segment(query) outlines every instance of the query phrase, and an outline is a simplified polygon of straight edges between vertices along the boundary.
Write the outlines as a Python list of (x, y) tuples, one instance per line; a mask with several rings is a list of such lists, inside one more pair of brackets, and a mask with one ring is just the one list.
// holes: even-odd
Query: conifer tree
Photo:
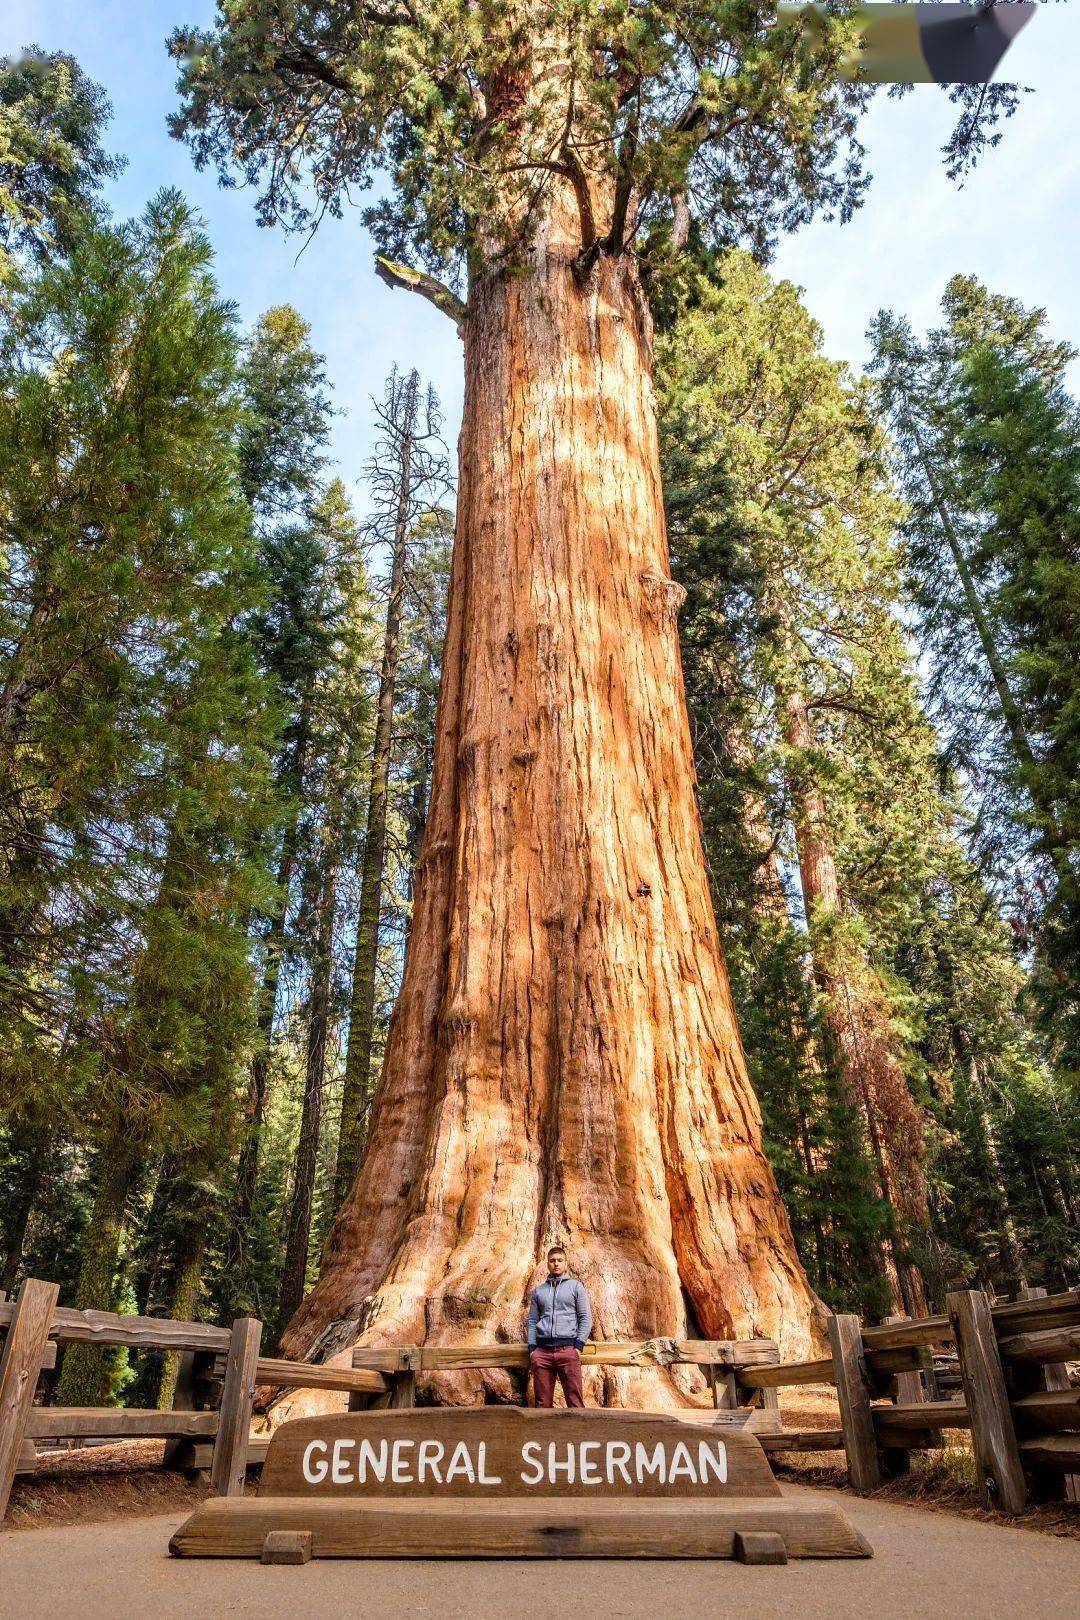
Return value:
[[(5, 439), (5, 510), (11, 567), (4, 605), (3, 744), (10, 783), (3, 898), (7, 1095), (17, 1103), (48, 1074), (83, 1083), (65, 1101), (80, 1108), (79, 1129), (97, 1143), (97, 1190), (75, 1296), (80, 1303), (108, 1306), (129, 1193), (153, 1147), (171, 1133), (194, 1144), (221, 1135), (209, 1122), (228, 1090), (247, 1037), (249, 993), (245, 918), (260, 894), (258, 872), (242, 856), (265, 809), (261, 681), (248, 656), (242, 621), (254, 601), (250, 519), (235, 473), (235, 343), (232, 312), (216, 294), (206, 239), (179, 196), (163, 192), (133, 226), (89, 228), (66, 264), (49, 266), (15, 301), (0, 433)], [(78, 1353), (67, 1358), (61, 1386), (66, 1399), (88, 1398), (99, 1387), (100, 1369)]]
[(352, 989), (334, 1197), (339, 1206), (348, 1195), (359, 1165), (370, 1101), (375, 1001), (398, 676), (407, 616), (415, 590), (415, 576), (424, 561), (432, 523), (450, 486), (437, 399), (430, 387), (424, 397), (416, 370), (404, 377), (392, 372), (376, 410), (379, 439), (367, 471), (374, 505), (365, 530), (368, 544), (389, 550), (385, 620), (368, 791)]
[[(343, 1011), (341, 973), (348, 955), (338, 917), (347, 867), (366, 862), (367, 840), (361, 829), (370, 821), (369, 799), (364, 789), (364, 770), (373, 744), (370, 670), (373, 634), (371, 592), (360, 532), (341, 482), (335, 481), (313, 511), (313, 530), (322, 543), (320, 571), (324, 594), (321, 616), (325, 638), (322, 661), (310, 690), (309, 754), (300, 827), (300, 894), (295, 949), (305, 958), (309, 984), (304, 1033), (304, 1081), (279, 1297), (278, 1319), (287, 1322), (299, 1304), (306, 1287), (330, 1046), (337, 1020)], [(341, 1089), (347, 1086), (347, 1065)]]
[(1060, 379), (1071, 352), (1046, 332), (1044, 314), (958, 275), (949, 282), (943, 305), (946, 321), (920, 345), (905, 322), (882, 312), (871, 329), (882, 398), (890, 416), (910, 515), (906, 526), (910, 564), (923, 635), (933, 656), (935, 705), (967, 792), (978, 808), (973, 842), (991, 885), (1007, 904), (1022, 944), (1036, 951), (1047, 1033), (1060, 1061), (1076, 1073), (1077, 961), (1080, 953), (1074, 852), (1077, 842), (1071, 640), (1076, 600), (1077, 412)]
[(316, 516), (331, 410), (322, 358), (311, 348), (309, 327), (291, 306), (279, 306), (264, 313), (248, 340), (240, 377), (244, 407), (239, 439), (240, 475), (260, 538), (262, 568), (268, 593), (256, 627), (261, 660), (275, 687), (280, 708), (281, 739), (274, 771), (280, 805), (275, 867), (277, 893), (269, 912), (255, 924), (262, 952), (257, 1039), (252, 1058), (245, 1131), (237, 1171), (230, 1251), (226, 1268), (233, 1280), (227, 1306), (232, 1312), (252, 1306), (245, 1246), (255, 1198), (260, 1144), (283, 964), (288, 948), (287, 922), (297, 872), (305, 786), (312, 764), (313, 690), (333, 637), (325, 618), (332, 593), (324, 574), (328, 564), (325, 527)]
[(865, 1129), (879, 1193), (892, 1212), (893, 1242), (902, 1245), (892, 1272), (908, 1313), (922, 1305), (919, 1281), (901, 1255), (905, 1232), (924, 1217), (921, 1124), (905, 1078), (902, 1045), (892, 1026), (888, 998), (843, 877), (843, 857), (853, 794), (869, 808), (858, 766), (850, 760), (855, 722), (883, 731), (898, 720), (897, 697), (903, 705), (902, 657), (891, 615), (893, 571), (888, 548), (898, 512), (885, 480), (881, 445), (858, 389), (821, 353), (820, 336), (789, 283), (774, 284), (746, 255), (730, 254), (692, 289), (686, 312), (660, 346), (664, 393), (673, 396), (679, 420), (692, 419), (725, 462), (746, 550), (741, 566), (759, 626), (747, 665), (769, 693), (773, 739), (794, 841), (825, 1035)]
[[(851, 21), (829, 16), (818, 53), (800, 52), (798, 23), (778, 22), (773, 4), (650, 5), (617, 15), (604, 5), (519, 7), (479, 15), (455, 0), (365, 5), (229, 0), (213, 30), (174, 35), (185, 101), (173, 125), (203, 162), (259, 184), (261, 219), (302, 225), (387, 176), (364, 218), (377, 237), (383, 278), (425, 296), (462, 328), (466, 376), (457, 531), (430, 808), (402, 989), (372, 1113), (365, 1163), (331, 1239), (319, 1283), (287, 1338), (292, 1350), (341, 1356), (374, 1319), (392, 1337), (514, 1333), (539, 1252), (557, 1235), (574, 1241), (601, 1332), (640, 1338), (682, 1330), (688, 1297), (704, 1331), (719, 1336), (761, 1329), (806, 1346), (812, 1302), (763, 1152), (709, 900), (692, 792), (690, 744), (674, 629), (679, 592), (669, 577), (650, 382), (651, 326), (640, 269), (661, 270), (696, 231), (716, 243), (745, 238), (760, 248), (817, 211), (850, 211), (864, 186), (853, 131), (867, 92), (834, 76)], [(973, 150), (1000, 95), (992, 90), (968, 114)], [(624, 1398), (616, 1375), (604, 1398)]]
[(100, 137), (112, 111), (102, 89), (85, 75), (75, 60), (65, 53), (45, 53), (33, 47), (0, 61), (0, 284), (7, 278), (15, 259), (28, 256), (39, 259), (66, 252), (76, 239), (83, 216), (93, 212), (102, 183), (117, 173), (122, 164), (104, 151)]

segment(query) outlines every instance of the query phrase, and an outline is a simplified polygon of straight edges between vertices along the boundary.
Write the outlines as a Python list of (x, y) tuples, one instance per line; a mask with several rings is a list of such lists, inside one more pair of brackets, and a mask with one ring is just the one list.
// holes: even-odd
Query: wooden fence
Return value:
[[(970, 1429), (984, 1502), (1006, 1513), (1020, 1512), (1029, 1497), (1080, 1497), (1080, 1387), (1071, 1386), (1064, 1363), (1080, 1357), (1080, 1290), (996, 1304), (975, 1290), (949, 1294), (947, 1315), (864, 1326), (855, 1315), (830, 1319), (830, 1357), (783, 1364), (772, 1340), (718, 1341), (661, 1339), (588, 1344), (584, 1365), (622, 1368), (697, 1365), (710, 1380), (716, 1421), (728, 1410), (762, 1408), (753, 1425), (767, 1453), (845, 1450), (853, 1487), (866, 1492), (907, 1466), (911, 1452), (940, 1445), (946, 1429)], [(267, 1441), (250, 1436), (255, 1390), (261, 1388), (320, 1388), (345, 1392), (352, 1406), (413, 1406), (418, 1374), (482, 1368), (528, 1368), (526, 1345), (410, 1346), (354, 1350), (352, 1370), (262, 1357), (262, 1323), (251, 1317), (238, 1318), (229, 1329), (196, 1323), (57, 1308), (58, 1285), (29, 1279), (15, 1301), (0, 1301), (0, 1521), (5, 1513), (14, 1474), (36, 1467), (38, 1444), (48, 1440), (164, 1437), (171, 1467), (209, 1467), (212, 1489), (227, 1496), (242, 1491), (247, 1466), (262, 1459)], [(74, 1341), (183, 1353), (173, 1410), (50, 1407), (34, 1404), (39, 1372), (55, 1365), (57, 1344)], [(784, 1430), (777, 1413), (779, 1388), (824, 1382), (836, 1386), (841, 1427), (823, 1430)], [(963, 1397), (944, 1401), (936, 1381), (944, 1347), (952, 1345)]]
[[(1049, 1297), (1043, 1289), (1029, 1289), (1016, 1301), (993, 1302), (982, 1291), (964, 1290), (947, 1295), (947, 1316), (892, 1320), (878, 1326), (863, 1326), (855, 1315), (836, 1315), (829, 1321), (830, 1358), (743, 1370), (735, 1374), (741, 1389), (827, 1382), (836, 1386), (841, 1429), (761, 1438), (767, 1449), (817, 1451), (827, 1446), (845, 1450), (852, 1486), (863, 1493), (877, 1488), (886, 1478), (908, 1469), (911, 1452), (940, 1446), (945, 1429), (969, 1429), (983, 1504), (1010, 1514), (1020, 1512), (1030, 1499), (1080, 1499), (1080, 1387), (1070, 1383), (1065, 1362), (1080, 1359), (1080, 1289)], [(960, 1390), (957, 1399), (940, 1399), (937, 1368), (950, 1358), (958, 1369)], [(934, 1347), (953, 1346), (953, 1358), (934, 1355)]]
[[(240, 1494), (249, 1461), (260, 1461), (266, 1443), (250, 1439), (255, 1388), (326, 1388), (373, 1397), (388, 1392), (388, 1381), (378, 1372), (330, 1368), (260, 1356), (262, 1324), (253, 1317), (239, 1317), (229, 1329), (198, 1323), (57, 1308), (58, 1285), (28, 1278), (14, 1301), (0, 1301), (0, 1333), (4, 1337), (0, 1366), (0, 1522), (4, 1516), (15, 1474), (36, 1468), (38, 1442), (73, 1438), (116, 1439), (159, 1437), (171, 1442), (166, 1459), (171, 1466), (210, 1467), (212, 1489), (222, 1495)], [(56, 1344), (76, 1341), (110, 1346), (182, 1352), (181, 1368), (173, 1410), (117, 1408), (68, 1408), (36, 1405), (34, 1399), (40, 1372), (56, 1364)]]
[[(908, 1467), (912, 1452), (941, 1446), (945, 1429), (969, 1430), (984, 1505), (1012, 1514), (1020, 1512), (1031, 1498), (1080, 1500), (1080, 1386), (1071, 1385), (1065, 1362), (1080, 1359), (1080, 1289), (1056, 1295), (1033, 1289), (1016, 1301), (992, 1303), (985, 1292), (966, 1290), (948, 1294), (948, 1315), (891, 1321), (866, 1327), (852, 1314), (829, 1319), (830, 1357), (782, 1364), (772, 1341), (656, 1341), (585, 1346), (584, 1365), (633, 1366), (693, 1363), (708, 1368), (716, 1408), (775, 1405), (779, 1388), (824, 1383), (835, 1385), (840, 1415), (838, 1429), (798, 1430), (756, 1425), (759, 1439), (767, 1453), (845, 1450), (852, 1486), (865, 1493)], [(413, 1405), (417, 1373), (488, 1367), (526, 1368), (529, 1350), (522, 1345), (355, 1349), (354, 1368), (381, 1372), (391, 1382), (390, 1405)], [(961, 1386), (957, 1399), (940, 1399), (937, 1366), (954, 1362)], [(952, 1357), (940, 1353), (951, 1344)]]

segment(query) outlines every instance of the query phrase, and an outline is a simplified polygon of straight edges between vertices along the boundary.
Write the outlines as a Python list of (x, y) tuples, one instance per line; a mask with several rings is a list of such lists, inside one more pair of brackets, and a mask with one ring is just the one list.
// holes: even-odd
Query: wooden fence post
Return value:
[(739, 1393), (734, 1370), (711, 1364), (708, 1369), (708, 1374), (714, 1410), (735, 1410), (739, 1404)]
[[(1068, 1391), (1072, 1387), (1066, 1364), (1060, 1362), (1038, 1365), (1010, 1364), (1007, 1369), (1009, 1382), (1013, 1394), (1021, 1396), (1041, 1391)], [(1080, 1476), (1062, 1473), (1035, 1465), (1030, 1467), (1029, 1475), (1034, 1495), (1041, 1501), (1064, 1500), (1080, 1502)], [(1042, 1286), (1025, 1286), (1018, 1289), (1017, 1300), (1041, 1299), (1047, 1297), (1047, 1289)]]
[(5, 1516), (15, 1473), (22, 1451), (24, 1437), (59, 1292), (58, 1284), (27, 1278), (21, 1285), (6, 1335), (0, 1366), (0, 1524)]
[(420, 1364), (420, 1350), (416, 1347), (407, 1347), (399, 1350), (399, 1369), (389, 1374), (391, 1383), (389, 1405), (393, 1409), (411, 1408), (415, 1406), (416, 1372)]
[(855, 1490), (865, 1494), (881, 1485), (882, 1477), (864, 1358), (860, 1321), (856, 1315), (833, 1315), (828, 1323), (834, 1375), (850, 1478)]
[(982, 1291), (962, 1290), (947, 1295), (947, 1310), (953, 1330), (970, 1424), (974, 1454), (985, 1505), (1012, 1514), (1021, 1512), (1027, 1501), (1027, 1491), (989, 1301)]
[[(926, 1402), (921, 1374), (917, 1370), (896, 1373), (891, 1383), (895, 1390), (894, 1401), (903, 1404), (917, 1404)], [(887, 1477), (896, 1477), (910, 1472), (911, 1454), (910, 1448), (882, 1447), (880, 1457), (882, 1472)], [(890, 1324), (905, 1322), (911, 1319), (901, 1314), (886, 1316), (885, 1321)]]
[(227, 1496), (242, 1495), (245, 1486), (248, 1444), (255, 1388), (256, 1368), (261, 1344), (262, 1324), (256, 1317), (244, 1316), (234, 1320), (230, 1347), (227, 1358), (224, 1385), (211, 1468), (211, 1489), (214, 1494)]

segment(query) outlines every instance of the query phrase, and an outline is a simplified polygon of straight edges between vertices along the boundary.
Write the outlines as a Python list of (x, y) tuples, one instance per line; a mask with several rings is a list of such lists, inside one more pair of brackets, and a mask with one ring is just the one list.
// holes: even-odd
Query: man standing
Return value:
[(528, 1315), (527, 1338), (537, 1408), (553, 1407), (555, 1379), (559, 1380), (568, 1408), (584, 1407), (582, 1391), (581, 1352), (592, 1330), (591, 1308), (583, 1283), (569, 1275), (565, 1249), (555, 1245), (548, 1252), (548, 1278), (533, 1291)]

